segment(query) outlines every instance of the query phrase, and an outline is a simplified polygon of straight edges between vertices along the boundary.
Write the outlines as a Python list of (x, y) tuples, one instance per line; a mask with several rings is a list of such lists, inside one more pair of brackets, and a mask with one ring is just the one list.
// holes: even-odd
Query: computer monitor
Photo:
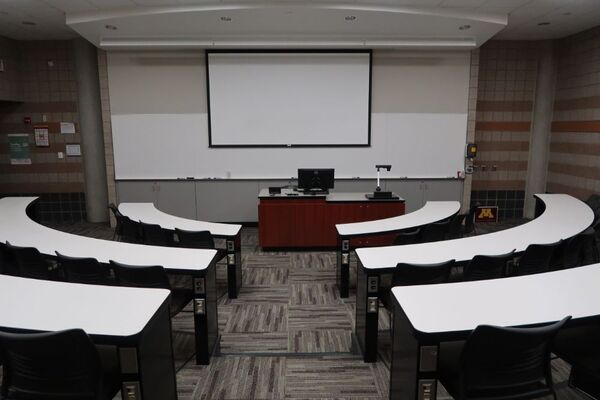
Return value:
[(334, 169), (315, 169), (303, 168), (298, 170), (298, 190), (309, 191), (318, 191), (325, 192), (334, 187)]

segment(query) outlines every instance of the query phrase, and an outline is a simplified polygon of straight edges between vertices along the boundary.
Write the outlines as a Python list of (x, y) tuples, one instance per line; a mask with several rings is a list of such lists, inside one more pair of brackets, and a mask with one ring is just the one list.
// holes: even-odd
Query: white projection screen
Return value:
[(336, 52), (304, 51), (210, 51), (206, 52), (209, 105), (209, 147), (255, 147), (370, 146), (371, 51), (340, 51)]

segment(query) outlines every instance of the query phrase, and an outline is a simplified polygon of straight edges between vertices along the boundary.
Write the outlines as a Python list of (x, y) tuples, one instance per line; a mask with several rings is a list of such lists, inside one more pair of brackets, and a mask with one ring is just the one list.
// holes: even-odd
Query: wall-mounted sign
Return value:
[(498, 206), (482, 206), (477, 209), (475, 216), (475, 222), (498, 222)]
[(31, 159), (29, 141), (29, 134), (25, 133), (26, 134), (7, 134), (8, 138), (10, 159), (10, 165), (31, 165)]
[(81, 149), (80, 144), (66, 144), (65, 150), (66, 154), (68, 157), (75, 156), (81, 156)]
[(74, 123), (70, 122), (60, 122), (60, 128), (61, 134), (75, 134), (75, 127)]
[(35, 125), (34, 127), (35, 145), (38, 147), (49, 147), (49, 135), (48, 126), (46, 125)]

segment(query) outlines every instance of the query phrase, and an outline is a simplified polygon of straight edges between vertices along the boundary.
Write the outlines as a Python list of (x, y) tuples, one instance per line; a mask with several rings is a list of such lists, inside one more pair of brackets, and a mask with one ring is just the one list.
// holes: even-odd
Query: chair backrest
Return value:
[(0, 273), (8, 275), (18, 275), (19, 271), (17, 262), (14, 258), (14, 255), (10, 251), (5, 243), (0, 243)]
[(170, 244), (166, 230), (162, 229), (160, 225), (144, 223), (140, 221), (141, 239), (142, 243), (149, 245), (160, 246), (169, 246)]
[(589, 228), (585, 231), (580, 234), (582, 241), (582, 259), (581, 261), (582, 265), (586, 265), (600, 262), (600, 257), (598, 243), (598, 234), (599, 230), (597, 230), (600, 225), (600, 220), (593, 228)]
[(406, 264), (400, 263), (394, 268), (392, 280), (392, 286), (407, 286), (443, 283), (447, 282), (450, 276), (451, 269), (455, 263), (455, 259), (441, 263), (422, 265)]
[(444, 240), (450, 224), (450, 219), (443, 221), (429, 224), (422, 228), (420, 240), (421, 243), (440, 241)]
[(74, 283), (97, 284), (105, 285), (111, 283), (108, 269), (101, 264), (94, 258), (69, 257), (56, 252), (59, 267), (63, 272), (64, 277), (66, 281)]
[(469, 212), (465, 219), (464, 235), (465, 234), (469, 234), (475, 230), (475, 214), (480, 206), (480, 204), (476, 202), (469, 210)]
[(122, 231), (121, 219), (119, 218), (123, 216), (118, 209), (118, 207), (113, 203), (108, 204), (108, 208), (112, 213), (114, 217), (116, 222), (115, 231), (115, 235), (116, 235), (120, 236)]
[(140, 243), (140, 230), (139, 223), (132, 220), (125, 216), (121, 215), (116, 217), (118, 222), (120, 225), (120, 232), (119, 230), (120, 241), (131, 243)]
[(450, 220), (447, 230), (446, 237), (448, 239), (453, 239), (461, 237), (463, 223), (467, 215), (465, 214), (455, 214)]
[(398, 233), (394, 239), (393, 245), (405, 245), (417, 243), (420, 236), (421, 230), (420, 228), (416, 228), (416, 229), (408, 231), (402, 231)]
[(525, 275), (537, 273), (546, 272), (550, 270), (550, 262), (555, 250), (561, 245), (561, 241), (549, 244), (532, 244), (527, 247), (520, 259), (516, 271), (517, 275)]
[(3, 363), (3, 373), (2, 398), (30, 400), (57, 400), (61, 399), (82, 400), (99, 400), (103, 390), (103, 384), (101, 364), (96, 348), (83, 330), (75, 329), (48, 333), (39, 333), (17, 334), (0, 332), (0, 352)]
[(506, 268), (508, 261), (512, 260), (514, 256), (515, 250), (508, 253), (500, 255), (477, 255), (465, 266), (464, 273), (464, 279), (469, 281), (500, 278), (506, 275)]
[(584, 251), (583, 253), (585, 237), (584, 234), (579, 234), (564, 241), (562, 246), (559, 246), (561, 251), (559, 255), (561, 264), (557, 267), (561, 269), (577, 267), (583, 265), (583, 261)]
[(111, 260), (110, 265), (113, 270), (117, 284), (123, 286), (149, 288), (159, 288), (170, 289), (170, 285), (168, 277), (163, 267), (161, 266), (136, 266), (119, 263)]
[(214, 249), (215, 245), (213, 237), (210, 231), (191, 231), (181, 230), (176, 228), (175, 231), (178, 238), (178, 242), (180, 247), (192, 248), (205, 249)]
[(14, 246), (7, 242), (6, 249), (10, 255), (16, 262), (18, 270), (18, 275), (22, 277), (38, 279), (44, 279), (51, 280), (56, 278), (56, 274), (53, 270), (51, 265), (37, 249), (32, 247), (24, 247)]
[(528, 393), (534, 395), (537, 391), (539, 395), (552, 393), (552, 377), (550, 367), (550, 361), (551, 343), (558, 330), (564, 326), (571, 317), (566, 317), (561, 321), (541, 327), (527, 328), (508, 328), (485, 325), (478, 326), (471, 334), (467, 340), (461, 354), (460, 361), (460, 392), (463, 399), (476, 398), (513, 399), (531, 398), (524, 395)]

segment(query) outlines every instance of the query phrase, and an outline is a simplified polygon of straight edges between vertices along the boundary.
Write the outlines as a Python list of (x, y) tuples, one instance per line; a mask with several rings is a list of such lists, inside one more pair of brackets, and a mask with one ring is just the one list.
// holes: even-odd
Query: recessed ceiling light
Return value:
[(119, 29), (114, 25), (108, 24), (106, 26), (105, 24), (105, 28), (108, 30), (115, 30)]
[(345, 17), (345, 20), (348, 21), (354, 21), (358, 18), (357, 17), (353, 15), (349, 15)]
[(550, 25), (550, 22), (541, 22), (536, 25), (540, 26), (545, 26)]
[(33, 26), (38, 25), (35, 22), (31, 21), (22, 21), (23, 26), (24, 25)]
[(467, 30), (471, 28), (471, 26), (467, 24), (459, 26), (459, 30)]
[(220, 17), (221, 21), (226, 22), (231, 22), (232, 20), (232, 18), (228, 16), (222, 16)]

